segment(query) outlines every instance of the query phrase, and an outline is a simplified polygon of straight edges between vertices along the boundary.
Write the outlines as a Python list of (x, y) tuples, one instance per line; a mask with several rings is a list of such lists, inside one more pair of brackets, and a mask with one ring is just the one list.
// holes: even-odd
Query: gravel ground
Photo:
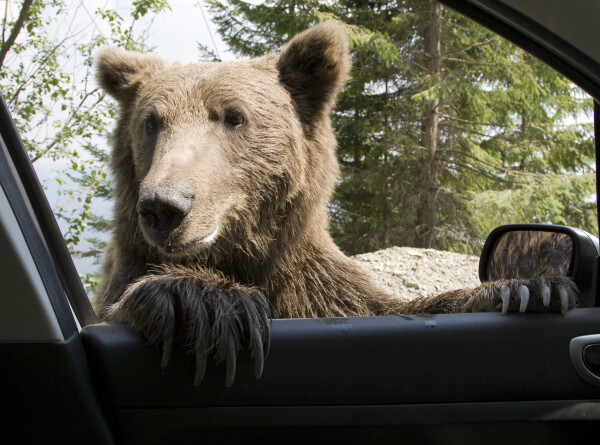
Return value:
[(477, 287), (480, 283), (478, 276), (479, 257), (431, 249), (424, 249), (405, 247), (393, 247), (375, 252), (356, 255), (354, 258), (360, 261), (366, 267), (373, 272), (379, 285), (395, 296), (407, 299), (438, 294), (450, 290), (468, 287)]

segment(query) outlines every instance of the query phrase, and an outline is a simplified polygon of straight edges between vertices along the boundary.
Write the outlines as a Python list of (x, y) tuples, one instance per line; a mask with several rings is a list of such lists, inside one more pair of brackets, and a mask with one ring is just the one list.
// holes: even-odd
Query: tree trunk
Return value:
[(389, 201), (389, 190), (388, 183), (390, 170), (387, 149), (384, 152), (384, 160), (382, 172), (384, 176), (382, 186), (382, 229), (381, 246), (378, 248), (386, 248), (390, 247), (390, 223), (391, 215)]
[(10, 34), (6, 42), (4, 39), (4, 32), (2, 38), (2, 44), (0, 48), (0, 69), (3, 67), (5, 59), (9, 51), (14, 44), (21, 30), (24, 25), (32, 5), (33, 0), (25, 0), (23, 3), (18, 17), (14, 24)]
[[(437, 154), (438, 144), (438, 125), (440, 100), (436, 97), (425, 106), (424, 127), (424, 146), (428, 154), (423, 162), (419, 209), (417, 213), (417, 242), (420, 247), (428, 248), (432, 247), (435, 233), (435, 226), (437, 210), (437, 198), (439, 191)], [(441, 6), (436, 0), (430, 0), (430, 14), (426, 40), (427, 50), (428, 68), (432, 81), (432, 85), (439, 83), (440, 79), (441, 30), (442, 26), (441, 17)]]
[[(358, 253), (358, 240), (360, 233), (360, 223), (359, 219), (360, 205), (360, 195), (358, 190), (352, 197), (352, 203), (351, 226), (353, 235), (351, 245), (351, 250), (352, 254)], [(354, 135), (354, 143), (353, 176), (359, 174), (362, 168), (361, 161), (360, 139), (356, 133)], [(357, 122), (360, 118), (358, 107), (354, 111), (354, 121)]]
[[(388, 154), (388, 149), (387, 145), (383, 150), (383, 157), (384, 155), (382, 170), (383, 175), (382, 192), (382, 204), (381, 208), (382, 216), (382, 231), (381, 244), (379, 248), (386, 248), (390, 247), (390, 238), (389, 234), (390, 230), (390, 220), (389, 191), (388, 184), (390, 173), (390, 168)], [(384, 130), (386, 136), (391, 132), (389, 114), (386, 110), (384, 118)], [(385, 79), (385, 85), (384, 102), (386, 109), (389, 102), (389, 93), (388, 91), (389, 79)], [(386, 137), (383, 137), (383, 142), (386, 143)]]

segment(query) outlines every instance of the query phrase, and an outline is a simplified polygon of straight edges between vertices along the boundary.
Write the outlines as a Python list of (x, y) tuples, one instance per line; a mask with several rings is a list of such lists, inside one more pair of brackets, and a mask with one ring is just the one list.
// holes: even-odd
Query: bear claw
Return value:
[(567, 312), (569, 305), (569, 298), (566, 290), (564, 286), (562, 285), (557, 285), (557, 293), (559, 294), (561, 302), (561, 312), (563, 315)]
[(543, 304), (544, 307), (549, 307), (551, 299), (551, 294), (550, 287), (546, 281), (544, 281), (542, 285), (541, 291)]
[(520, 305), (519, 312), (523, 313), (526, 311), (529, 301), (529, 295), (530, 297), (529, 289), (524, 285), (520, 285), (518, 289), (518, 293), (520, 300)]
[[(257, 349), (255, 352), (255, 378), (257, 379), (261, 378), (263, 372), (264, 364), (264, 353), (263, 348), (262, 341), (258, 341), (256, 347), (257, 345)], [(261, 338), (258, 328), (255, 328), (254, 333), (257, 339)]]
[(235, 345), (233, 339), (229, 336), (227, 345), (228, 351), (227, 349), (226, 366), (226, 373), (225, 386), (230, 387), (233, 383), (235, 377), (236, 371), (236, 356)]
[(503, 285), (500, 291), (500, 295), (502, 302), (502, 312), (501, 310), (502, 315), (506, 315), (508, 311), (509, 307), (510, 299), (511, 295), (510, 294), (510, 289), (507, 285)]
[[(237, 353), (241, 350), (249, 350), (254, 360), (254, 374), (258, 379), (262, 375), (264, 360), (269, 348), (269, 305), (263, 293), (254, 289), (247, 289), (232, 286), (220, 277), (201, 269), (162, 266), (151, 273), (139, 279), (129, 287), (119, 301), (111, 306), (108, 316), (112, 321), (128, 323), (152, 344), (162, 345), (160, 365), (163, 369), (169, 364), (175, 344), (181, 343), (185, 338), (184, 345), (192, 345), (190, 354), (195, 356), (194, 386), (199, 386), (205, 376), (208, 360), (214, 358), (217, 363), (225, 362), (226, 371), (225, 384), (228, 388), (233, 384), (237, 365)], [(216, 285), (207, 284), (205, 279), (212, 279)]]
[(169, 336), (163, 340), (163, 345), (162, 343), (163, 348), (162, 353), (161, 362), (160, 364), (161, 368), (165, 368), (168, 364), (172, 353), (173, 337)]
[(508, 280), (502, 283), (483, 283), (479, 291), (475, 292), (473, 301), (476, 302), (470, 306), (472, 311), (501, 311), (502, 315), (512, 312), (518, 312), (522, 313), (530, 311), (544, 312), (548, 311), (555, 312), (561, 312), (564, 316), (570, 308), (578, 306), (577, 291), (574, 283), (562, 277), (551, 277), (549, 278), (519, 279)]
[(199, 345), (201, 346), (196, 349), (195, 356), (196, 361), (194, 381), (193, 384), (195, 387), (199, 386), (203, 379), (206, 371), (207, 363), (207, 351), (206, 346), (203, 342)]

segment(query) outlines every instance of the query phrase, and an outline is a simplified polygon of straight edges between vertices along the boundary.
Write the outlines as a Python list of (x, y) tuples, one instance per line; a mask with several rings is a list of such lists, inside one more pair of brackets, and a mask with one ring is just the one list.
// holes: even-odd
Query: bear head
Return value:
[(120, 116), (113, 138), (112, 166), (115, 182), (117, 230), (134, 232), (123, 236), (136, 236), (161, 256), (189, 257), (218, 246), (226, 252), (235, 247), (265, 254), (275, 239), (284, 243), (308, 230), (327, 230), (327, 201), (333, 190), (338, 172), (335, 150), (336, 144), (328, 117), (338, 94), (348, 77), (350, 62), (347, 39), (339, 28), (330, 24), (321, 24), (297, 35), (277, 54), (246, 60), (183, 65), (167, 63), (158, 57), (109, 48), (102, 50), (97, 60), (98, 80), (101, 87), (119, 103)]

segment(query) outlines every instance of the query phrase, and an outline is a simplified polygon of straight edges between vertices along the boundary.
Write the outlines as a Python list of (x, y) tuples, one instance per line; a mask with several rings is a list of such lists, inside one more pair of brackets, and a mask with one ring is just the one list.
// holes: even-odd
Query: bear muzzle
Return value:
[(173, 230), (177, 228), (192, 209), (194, 199), (190, 197), (185, 196), (175, 189), (167, 187), (154, 187), (147, 189), (143, 189), (140, 193), (136, 208), (145, 233), (154, 240), (160, 242), (165, 240)]

